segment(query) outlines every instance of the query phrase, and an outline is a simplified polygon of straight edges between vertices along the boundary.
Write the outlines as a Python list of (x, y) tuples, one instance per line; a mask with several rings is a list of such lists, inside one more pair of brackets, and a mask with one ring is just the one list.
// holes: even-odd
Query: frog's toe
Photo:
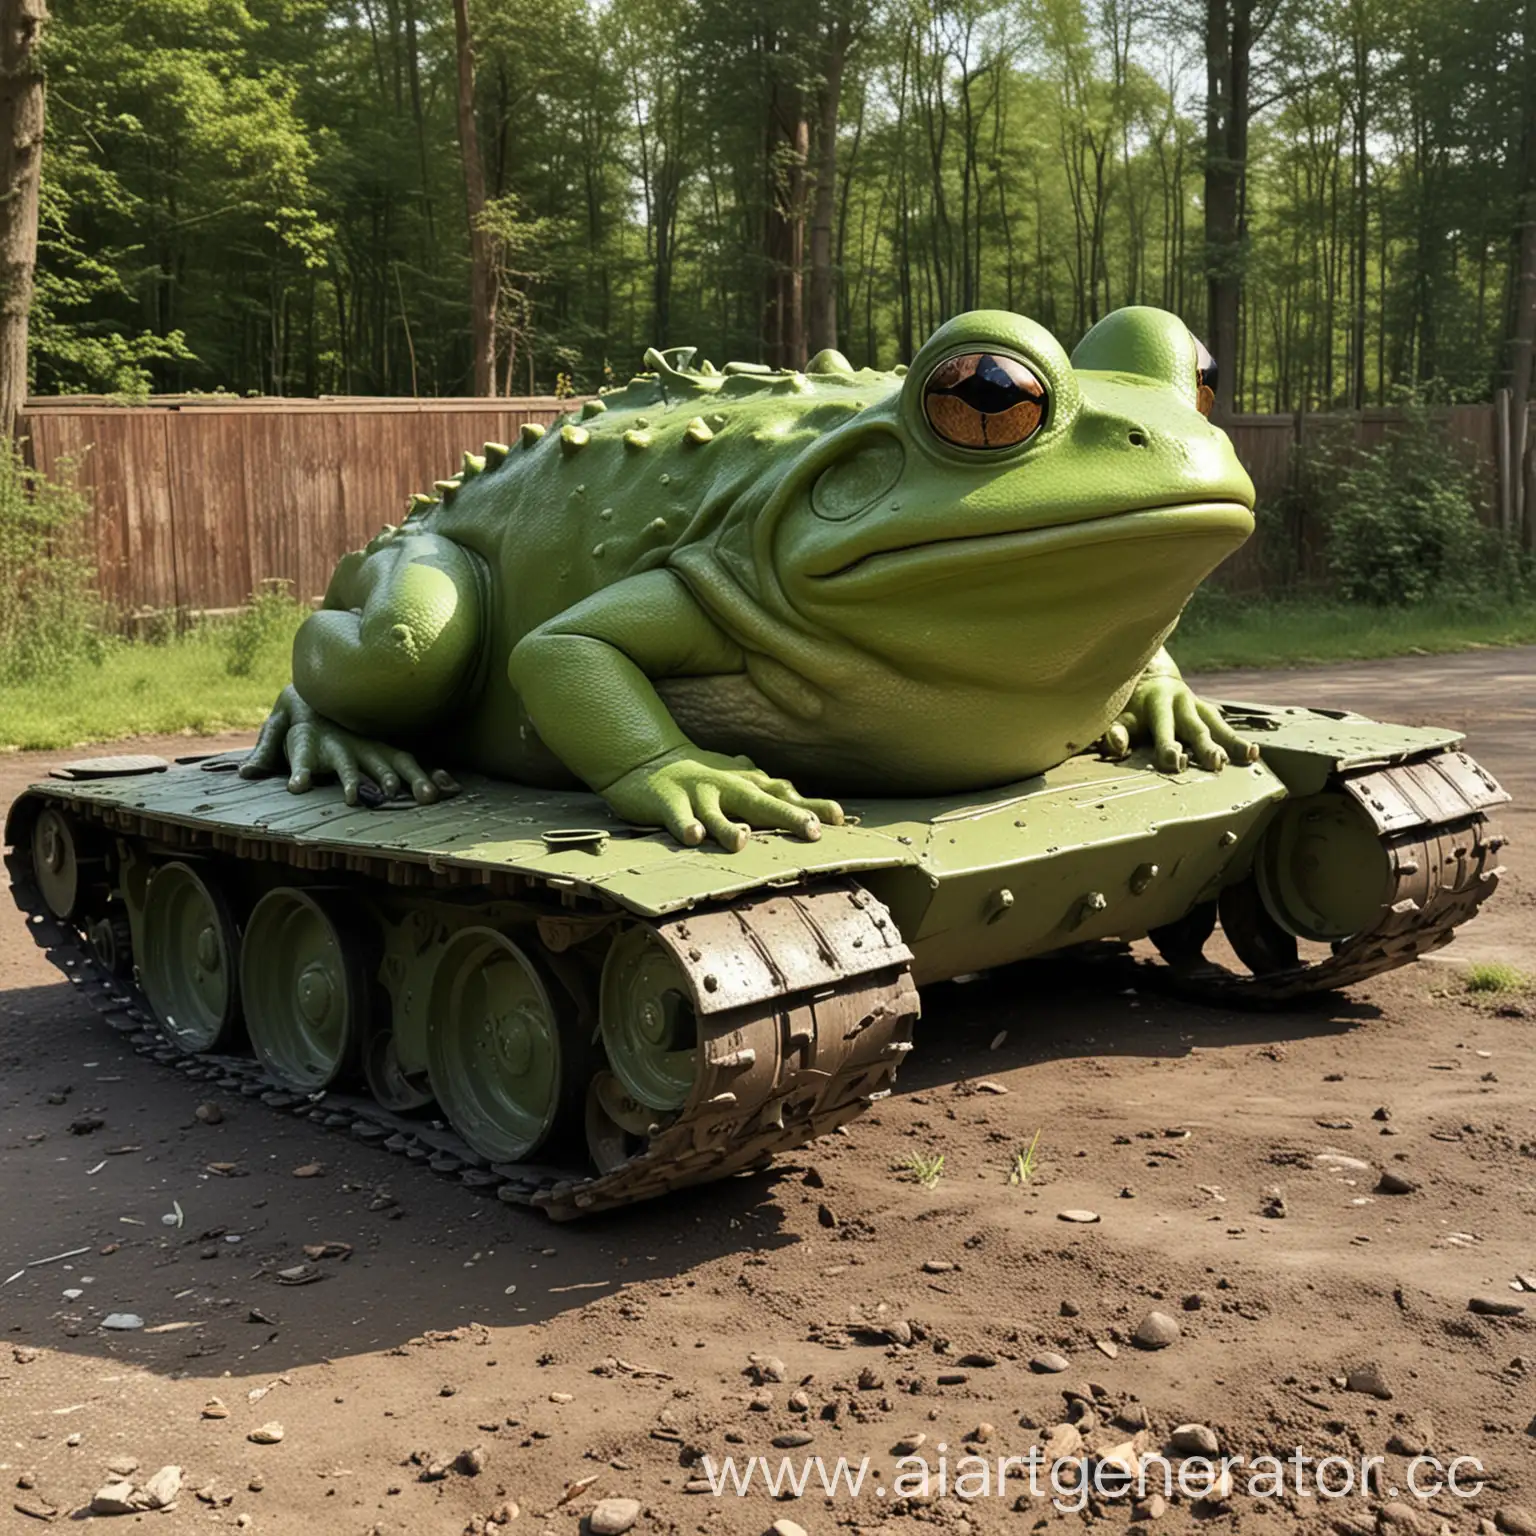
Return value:
[(439, 769), (433, 771), (430, 776), (432, 781), (443, 795), (451, 796), (461, 793), (462, 786), (445, 770)]
[(1101, 741), (1101, 748), (1106, 756), (1115, 760), (1124, 758), (1130, 752), (1131, 738), (1129, 727), (1123, 720), (1117, 720), (1105, 733)]
[(1197, 700), (1195, 706), (1199, 719), (1204, 723), (1211, 737), (1225, 752), (1229, 760), (1242, 764), (1250, 764), (1259, 760), (1260, 750), (1258, 744), (1241, 736), (1231, 728), (1217, 706), (1202, 700)]

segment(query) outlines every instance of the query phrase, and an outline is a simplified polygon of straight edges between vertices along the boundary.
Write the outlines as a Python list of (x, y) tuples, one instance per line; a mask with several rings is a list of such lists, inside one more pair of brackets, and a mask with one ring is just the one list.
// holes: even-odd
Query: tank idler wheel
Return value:
[(237, 966), (240, 944), (238, 928), (224, 894), (191, 864), (177, 861), (158, 866), (148, 878), (141, 928), (141, 950), (137, 957), (142, 987), (157, 1017), (172, 1042), (189, 1055), (217, 1051), (231, 1045), (240, 1027), (242, 1003)]
[(1189, 978), (1217, 974), (1220, 969), (1204, 956), (1205, 947), (1214, 934), (1219, 914), (1221, 931), (1244, 966), (1257, 977), (1294, 969), (1301, 964), (1296, 939), (1271, 916), (1251, 876), (1223, 890), (1216, 901), (1203, 902), (1177, 921), (1152, 931), (1149, 936), (1171, 969)]
[(349, 920), (339, 892), (280, 887), (266, 893), (251, 912), (241, 956), (241, 980), (251, 1044), (271, 1075), (291, 1089), (310, 1093), (330, 1087), (353, 1069), (370, 1008), (369, 980), (364, 956), (366, 945)]
[(33, 868), (39, 891), (48, 909), (55, 917), (68, 921), (78, 917), (85, 887), (77, 827), (71, 818), (53, 807), (45, 807), (33, 823), (31, 843)]
[(1151, 930), (1148, 936), (1168, 964), (1177, 971), (1197, 970), (1208, 964), (1204, 958), (1204, 948), (1214, 933), (1218, 914), (1217, 901), (1207, 901), (1199, 904), (1173, 922)]
[(692, 986), (677, 960), (651, 927), (636, 923), (618, 934), (604, 962), (600, 986), (600, 1032), (610, 1066), (624, 1091), (639, 1104), (664, 1113), (679, 1110), (687, 1104), (698, 1073), (699, 1024), (692, 1000)]
[(1240, 960), (1256, 976), (1296, 970), (1301, 963), (1297, 937), (1283, 927), (1270, 912), (1263, 899), (1256, 881), (1250, 877), (1222, 891), (1218, 903), (1222, 931)]
[(645, 1149), (651, 1131), (655, 1129), (656, 1116), (629, 1096), (616, 1076), (612, 1072), (598, 1071), (589, 1082), (586, 1099), (586, 1141), (591, 1160), (600, 1174), (612, 1173)]
[(434, 1103), (432, 1088), (425, 1076), (407, 1074), (400, 1065), (393, 1032), (382, 1028), (372, 1034), (365, 1048), (363, 1061), (365, 1078), (370, 1091), (381, 1106), (395, 1113), (407, 1115), (418, 1113)]
[(132, 979), (133, 963), (130, 926), (118, 903), (114, 903), (108, 912), (90, 923), (88, 938), (92, 954), (98, 965), (105, 973), (119, 980)]
[(434, 971), (429, 1012), (428, 1077), (435, 1099), (454, 1128), (476, 1152), (496, 1163), (525, 1160), (580, 1110), (587, 1073), (572, 1001), (541, 960), (496, 929), (476, 927), (462, 930), (448, 943)]

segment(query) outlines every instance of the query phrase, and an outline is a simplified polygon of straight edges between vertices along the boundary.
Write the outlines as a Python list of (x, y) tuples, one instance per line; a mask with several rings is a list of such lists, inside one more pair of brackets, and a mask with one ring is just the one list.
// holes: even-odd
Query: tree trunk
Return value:
[(1521, 190), (1513, 288), (1513, 312), (1508, 346), (1511, 417), (1511, 469), (1510, 504), (1526, 550), (1536, 549), (1536, 509), (1527, 502), (1526, 493), (1535, 477), (1524, 472), (1527, 458), (1536, 453), (1527, 424), (1536, 355), (1536, 0), (1524, 0), (1524, 71), (1526, 82), (1521, 136)]
[(1205, 41), (1207, 79), (1205, 193), (1205, 269), (1208, 304), (1208, 348), (1217, 363), (1216, 410), (1228, 415), (1234, 411), (1237, 383), (1238, 337), (1245, 244), (1244, 189), (1250, 107), (1249, 78), (1252, 43), (1252, 0), (1207, 0)]
[(39, 47), (47, 17), (46, 0), (0, 0), (0, 443), (10, 442), (28, 390), (28, 324), (35, 274), (40, 178), (45, 116), (45, 82)]
[(470, 287), (472, 366), (472, 393), (488, 397), (496, 393), (495, 371), (496, 319), (498, 292), (492, 236), (481, 226), (486, 199), (484, 170), (479, 146), (475, 114), (475, 67), (467, 0), (454, 0), (458, 86), (457, 120), (465, 184), (471, 262)]
[(838, 346), (836, 271), (834, 260), (834, 227), (836, 214), (839, 102), (842, 76), (850, 38), (848, 22), (840, 17), (829, 23), (818, 100), (817, 161), (810, 241), (809, 352)]
[(810, 131), (800, 88), (776, 81), (769, 91), (767, 161), (769, 180), (764, 248), (767, 268), (764, 329), (768, 363), (777, 368), (799, 368), (805, 363), (804, 286), (805, 198)]

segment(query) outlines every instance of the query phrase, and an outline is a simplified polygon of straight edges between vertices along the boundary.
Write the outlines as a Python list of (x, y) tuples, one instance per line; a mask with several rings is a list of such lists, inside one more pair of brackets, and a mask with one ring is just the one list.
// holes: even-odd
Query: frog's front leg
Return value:
[(695, 846), (709, 836), (730, 852), (744, 847), (753, 827), (782, 829), (815, 840), (823, 822), (840, 825), (844, 814), (835, 802), (801, 796), (789, 782), (758, 770), (749, 759), (704, 751), (685, 736), (659, 696), (651, 679), (739, 673), (746, 662), (741, 650), (700, 607), (678, 575), (659, 569), (613, 584), (531, 632), (512, 650), (508, 675), (541, 738), (571, 770), (605, 798), (620, 816), (642, 825), (662, 825), (681, 842)]
[(1134, 744), (1151, 742), (1159, 770), (1168, 773), (1184, 771), (1191, 753), (1202, 768), (1219, 772), (1230, 760), (1248, 764), (1259, 758), (1259, 746), (1241, 737), (1228, 726), (1216, 706), (1199, 698), (1186, 684), (1179, 669), (1165, 649), (1160, 649), (1138, 679), (1124, 710), (1103, 738), (1103, 748), (1110, 757), (1123, 757)]
[(283, 690), (242, 768), (242, 777), (255, 777), (289, 768), (289, 790), (304, 793), (316, 774), (335, 773), (349, 804), (356, 803), (363, 778), (371, 779), (387, 798), (407, 788), (418, 802), (427, 803), (458, 788), (445, 772), (427, 773), (413, 755), (387, 742), (419, 735), (463, 702), (481, 652), (483, 603), (473, 556), (440, 535), (412, 532), (380, 536), (367, 550), (345, 556), (333, 574), (322, 608), (303, 622), (294, 641), (293, 684)]

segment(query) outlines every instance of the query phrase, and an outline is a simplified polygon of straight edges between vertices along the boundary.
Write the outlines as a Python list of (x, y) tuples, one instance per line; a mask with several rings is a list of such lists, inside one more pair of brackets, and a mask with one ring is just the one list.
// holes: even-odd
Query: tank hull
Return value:
[[(1505, 793), (1443, 733), (1306, 710), (1228, 704), (1226, 713), (1265, 750), (1251, 766), (1160, 776), (1144, 760), (1079, 756), (1039, 777), (980, 796), (849, 803), (850, 825), (825, 828), (819, 842), (760, 833), (738, 854), (693, 849), (615, 820), (598, 798), (466, 776), (463, 794), (431, 806), (347, 807), (334, 787), (290, 796), (282, 780), (242, 781), (234, 759), (85, 761), (32, 788), (12, 807), (5, 831), (14, 888), (39, 940), (62, 965), (95, 972), (100, 1002), (135, 1029), (157, 1016), (172, 1056), (319, 1115), (343, 1115), (419, 1146), (424, 1123), (400, 1118), (445, 1097), (469, 1145), (432, 1153), (560, 1215), (605, 1208), (743, 1169), (842, 1124), (889, 1091), (918, 1013), (915, 987), (1098, 940), (1154, 938), (1185, 985), (1242, 1000), (1269, 1002), (1361, 979), (1442, 945), (1496, 885), (1498, 839), (1487, 816)], [(549, 1113), (520, 1141), (517, 1102), (483, 1101), (484, 1065), (513, 1059), (516, 1072), (540, 1071)], [(640, 1103), (646, 1076), (675, 1058), (647, 1043), (662, 997), (684, 1000), (691, 1066)], [(550, 1169), (527, 1159), (582, 1117), (582, 1092), (595, 1178), (575, 1158)], [(494, 1025), (448, 1049), (454, 1018), (510, 978), (516, 983)], [(671, 980), (629, 1019), (609, 977), (626, 963), (639, 979), (663, 965)], [(300, 1004), (274, 1036), (267, 975), (292, 963)], [(1213, 966), (1202, 953), (1217, 911), (1247, 969)], [(361, 1067), (379, 1105), (335, 1109)], [(236, 1066), (225, 1048), (248, 1023), (261, 1061)], [(1333, 941), (1325, 959), (1304, 961), (1296, 937)], [(252, 956), (257, 937), (277, 931), (282, 941)], [(609, 962), (625, 933), (634, 958)]]

